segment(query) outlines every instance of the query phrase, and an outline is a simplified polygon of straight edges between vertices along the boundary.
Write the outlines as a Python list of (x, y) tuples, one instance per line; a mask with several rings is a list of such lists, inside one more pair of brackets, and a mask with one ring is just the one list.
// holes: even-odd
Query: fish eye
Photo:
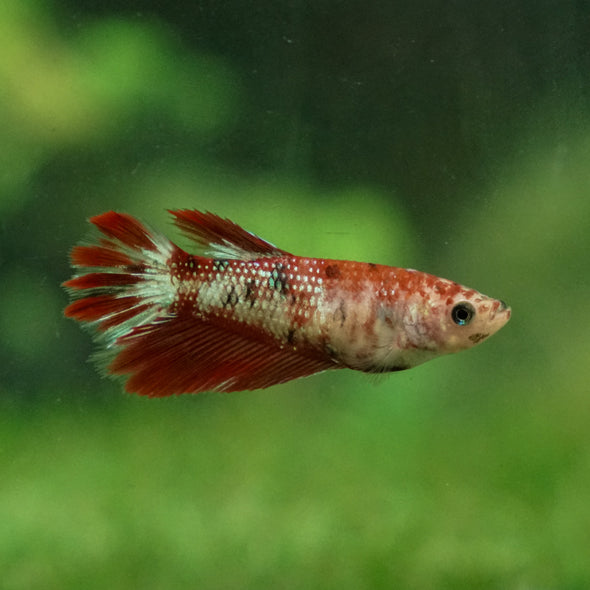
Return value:
[(454, 322), (455, 323), (460, 326), (464, 326), (469, 324), (475, 315), (475, 309), (470, 303), (466, 302), (460, 302), (453, 307), (451, 314), (451, 316)]

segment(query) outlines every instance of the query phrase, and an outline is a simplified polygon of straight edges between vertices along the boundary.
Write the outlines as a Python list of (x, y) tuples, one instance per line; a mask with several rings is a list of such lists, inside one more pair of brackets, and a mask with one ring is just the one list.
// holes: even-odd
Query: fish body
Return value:
[(76, 299), (66, 308), (65, 315), (95, 327), (106, 353), (99, 355), (110, 374), (127, 377), (126, 390), (151, 396), (208, 391), (231, 391), (261, 388), (328, 369), (347, 368), (376, 373), (408, 369), (434, 357), (472, 347), (500, 329), (510, 319), (511, 311), (504, 303), (453, 282), (418, 271), (368, 263), (295, 256), (259, 238), (230, 221), (210, 213), (184, 210), (171, 212), (181, 230), (196, 242), (200, 254), (190, 254), (128, 215), (109, 211), (90, 220), (104, 235), (96, 243), (74, 247), (70, 259), (79, 274), (64, 284)]

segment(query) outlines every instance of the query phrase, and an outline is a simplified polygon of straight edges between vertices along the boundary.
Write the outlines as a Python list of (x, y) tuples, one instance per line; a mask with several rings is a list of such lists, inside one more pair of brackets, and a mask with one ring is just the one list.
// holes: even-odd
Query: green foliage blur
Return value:
[[(559, 589), (590, 588), (590, 266), (590, 9), (585, 2), (446, 3), (276, 2), (142, 2), (6, 0), (0, 21), (0, 583), (2, 590), (91, 588), (242, 588)], [(87, 233), (87, 217), (111, 209), (133, 213), (185, 244), (169, 224), (166, 208), (209, 209), (298, 254), (364, 260), (417, 268), (445, 276), (509, 302), (514, 318), (497, 336), (476, 349), (379, 380), (347, 371), (319, 375), (261, 391), (149, 400), (123, 394), (118, 382), (101, 379), (87, 359), (93, 348), (89, 335), (61, 316), (68, 299), (59, 284), (69, 277), (68, 250)]]

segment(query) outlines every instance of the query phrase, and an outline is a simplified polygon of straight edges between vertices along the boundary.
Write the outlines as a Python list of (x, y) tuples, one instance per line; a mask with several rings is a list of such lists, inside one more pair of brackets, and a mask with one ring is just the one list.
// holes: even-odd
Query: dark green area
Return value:
[[(587, 333), (590, 322), (590, 10), (584, 2), (449, 3), (281, 2), (53, 2), (8, 0), (0, 24), (0, 588), (236, 588), (581, 589), (590, 587), (590, 350)], [(93, 348), (89, 336), (61, 315), (68, 298), (58, 285), (70, 275), (66, 253), (87, 231), (85, 218), (111, 208), (132, 213), (179, 239), (168, 223), (165, 208), (204, 208), (231, 218), (285, 249), (312, 256), (358, 259), (417, 268), (446, 276), (503, 299), (513, 307), (513, 319), (497, 336), (473, 350), (379, 380), (342, 370), (258, 392), (149, 400), (123, 395), (117, 382), (103, 381), (86, 360)]]

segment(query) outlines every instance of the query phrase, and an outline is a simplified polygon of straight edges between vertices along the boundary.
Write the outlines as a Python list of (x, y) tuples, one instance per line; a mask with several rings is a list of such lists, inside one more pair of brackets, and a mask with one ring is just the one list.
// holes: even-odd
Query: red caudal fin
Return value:
[(75, 246), (71, 253), (71, 264), (80, 273), (63, 284), (74, 300), (65, 310), (66, 316), (91, 325), (97, 329), (103, 344), (108, 348), (114, 346), (118, 338), (134, 328), (168, 316), (168, 310), (176, 295), (171, 283), (168, 260), (179, 249), (165, 238), (151, 231), (130, 215), (109, 212), (89, 219), (105, 235), (93, 244)]

